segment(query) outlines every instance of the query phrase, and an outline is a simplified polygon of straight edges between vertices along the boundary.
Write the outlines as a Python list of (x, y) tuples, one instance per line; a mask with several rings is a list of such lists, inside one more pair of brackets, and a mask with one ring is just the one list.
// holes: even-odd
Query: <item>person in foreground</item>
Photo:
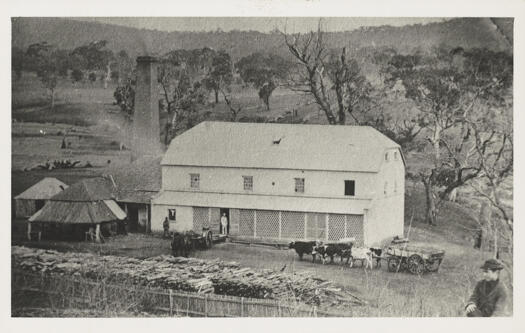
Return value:
[(506, 308), (506, 302), (507, 292), (503, 284), (499, 281), (500, 272), (503, 268), (502, 263), (496, 259), (488, 259), (481, 267), (483, 274), (483, 279), (478, 282), (465, 308), (467, 317), (481, 317), (504, 316), (508, 316)]

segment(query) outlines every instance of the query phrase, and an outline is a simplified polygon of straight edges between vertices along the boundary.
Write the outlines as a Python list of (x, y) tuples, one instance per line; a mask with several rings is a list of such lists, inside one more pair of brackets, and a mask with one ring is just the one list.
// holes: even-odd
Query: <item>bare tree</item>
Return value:
[(292, 74), (290, 85), (291, 89), (311, 95), (319, 107), (325, 114), (328, 123), (333, 125), (337, 124), (342, 125), (346, 124), (346, 118), (347, 114), (353, 117), (355, 123), (359, 123), (354, 112), (356, 106), (366, 100), (370, 96), (371, 85), (361, 73), (357, 62), (347, 56), (346, 47), (339, 52), (328, 50), (323, 38), (323, 33), (320, 23), (317, 32), (311, 32), (307, 34), (295, 34), (290, 36), (283, 32), (286, 45), (297, 62), (299, 70)]

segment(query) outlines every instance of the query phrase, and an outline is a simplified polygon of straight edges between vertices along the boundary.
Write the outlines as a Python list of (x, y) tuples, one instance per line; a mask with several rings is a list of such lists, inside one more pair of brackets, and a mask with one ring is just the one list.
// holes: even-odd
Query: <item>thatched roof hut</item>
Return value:
[(15, 216), (19, 218), (26, 218), (31, 216), (44, 206), (45, 202), (57, 194), (68, 188), (68, 185), (55, 178), (50, 177), (46, 177), (23, 192), (15, 197)]
[(98, 237), (100, 232), (100, 224), (119, 221), (126, 218), (126, 213), (114, 202), (116, 188), (110, 179), (103, 177), (98, 177), (81, 181), (73, 185), (64, 191), (54, 196), (46, 203), (42, 209), (29, 218), (29, 223), (35, 223), (67, 225), (82, 225), (96, 227)]

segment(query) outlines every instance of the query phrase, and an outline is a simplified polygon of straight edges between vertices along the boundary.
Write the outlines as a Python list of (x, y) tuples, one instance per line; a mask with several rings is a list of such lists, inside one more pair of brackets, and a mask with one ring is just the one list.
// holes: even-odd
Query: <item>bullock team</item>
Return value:
[(330, 263), (334, 263), (334, 257), (337, 256), (340, 258), (342, 264), (345, 259), (345, 264), (349, 264), (352, 268), (355, 262), (360, 262), (361, 267), (368, 268), (373, 268), (373, 260), (375, 259), (377, 267), (380, 267), (382, 250), (381, 248), (372, 248), (354, 247), (352, 242), (347, 242), (341, 241), (337, 243), (330, 243), (324, 244), (319, 241), (294, 241), (289, 244), (289, 248), (295, 250), (301, 261), (305, 254), (312, 255), (312, 262), (316, 263), (316, 259), (318, 256), (323, 264), (325, 264), (329, 257)]

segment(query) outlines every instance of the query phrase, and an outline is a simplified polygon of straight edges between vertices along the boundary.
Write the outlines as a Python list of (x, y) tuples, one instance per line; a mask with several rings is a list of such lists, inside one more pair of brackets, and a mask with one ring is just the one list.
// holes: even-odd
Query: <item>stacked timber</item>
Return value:
[(69, 252), (65, 253), (55, 251), (12, 246), (12, 264), (14, 268), (46, 273), (82, 277), (114, 283), (127, 284), (201, 293), (212, 293), (224, 295), (298, 302), (309, 304), (336, 306), (344, 306), (350, 304), (362, 304), (361, 300), (329, 281), (318, 278), (307, 273), (286, 273), (268, 269), (260, 270), (244, 267), (235, 262), (176, 257), (163, 255), (142, 260), (128, 257), (110, 256), (99, 256), (94, 254)]

